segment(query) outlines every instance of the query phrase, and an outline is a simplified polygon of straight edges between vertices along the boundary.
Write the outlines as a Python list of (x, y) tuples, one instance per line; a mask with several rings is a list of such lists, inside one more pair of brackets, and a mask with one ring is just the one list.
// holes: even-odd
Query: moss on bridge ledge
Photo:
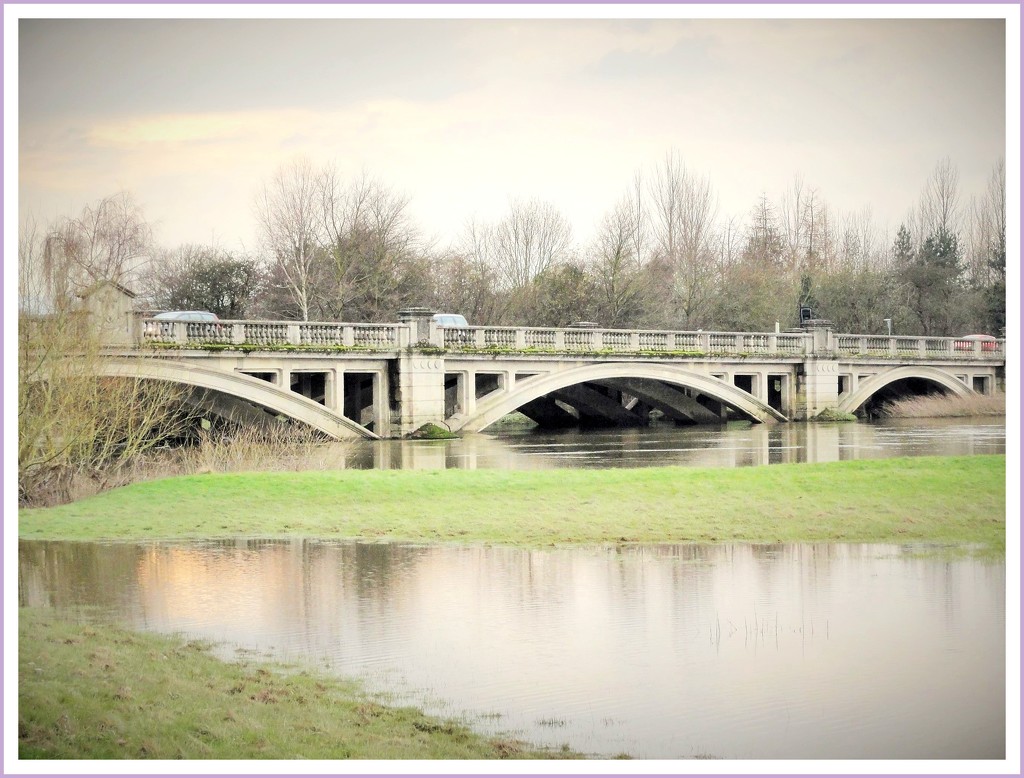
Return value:
[(683, 359), (706, 358), (727, 358), (736, 360), (755, 359), (767, 359), (771, 360), (800, 358), (802, 355), (790, 353), (777, 353), (745, 352), (741, 353), (693, 350), (658, 350), (646, 349), (634, 350), (608, 349), (577, 349), (546, 347), (518, 347), (490, 346), (478, 348), (474, 347), (456, 346), (439, 352), (455, 355), (461, 354), (495, 356), (549, 356), (619, 358), (668, 358)]
[[(692, 359), (767, 360), (803, 360), (807, 354), (788, 352), (752, 352), (648, 349), (628, 350), (607, 348), (599, 349), (579, 349), (536, 346), (488, 346), (456, 345), (443, 347), (420, 343), (404, 348), (393, 345), (268, 344), (188, 341), (183, 343), (151, 342), (143, 344), (143, 348), (162, 351), (252, 352), (347, 354), (371, 354), (402, 351), (431, 356), (460, 355), (506, 356), (555, 356), (570, 357)], [(892, 354), (887, 352), (864, 352), (860, 353), (818, 352), (815, 357), (821, 360), (867, 359), (904, 364), (930, 363), (937, 360), (977, 364), (980, 360), (970, 355), (957, 354), (945, 355)]]
[(290, 344), (259, 344), (247, 343), (237, 344), (190, 342), (183, 343), (149, 343), (146, 347), (158, 350), (181, 351), (240, 352), (244, 353), (259, 352), (291, 352), (314, 353), (378, 353), (382, 351), (395, 351), (398, 347), (390, 347), (327, 345), (305, 344), (298, 345)]

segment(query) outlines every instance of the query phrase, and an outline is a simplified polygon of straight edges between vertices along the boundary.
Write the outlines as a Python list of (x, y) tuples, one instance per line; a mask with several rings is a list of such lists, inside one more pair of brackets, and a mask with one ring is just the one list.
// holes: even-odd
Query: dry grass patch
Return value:
[(926, 418), (951, 417), (1006, 416), (1006, 397), (1003, 392), (991, 395), (956, 396), (952, 395), (934, 395), (915, 397), (886, 403), (881, 410), (881, 415), (890, 418)]

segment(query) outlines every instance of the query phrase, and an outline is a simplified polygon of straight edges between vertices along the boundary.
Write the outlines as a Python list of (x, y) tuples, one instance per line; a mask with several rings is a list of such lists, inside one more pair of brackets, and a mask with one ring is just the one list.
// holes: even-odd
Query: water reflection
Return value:
[(910, 547), (857, 545), (679, 545), (547, 550), (327, 542), (238, 540), (229, 542), (124, 544), (20, 542), (20, 603), (67, 608), (98, 604), (136, 628), (175, 631), (323, 665), (337, 673), (361, 675), (372, 687), (444, 715), (467, 714), (478, 729), (515, 732), (529, 740), (608, 756), (624, 752), (640, 757), (677, 758), (704, 755), (734, 758), (1003, 758), (1004, 748), (1004, 564), (976, 560), (921, 558)]
[(887, 458), (899, 456), (1005, 454), (1005, 420), (917, 419), (833, 424), (799, 423), (765, 425), (733, 424), (721, 427), (680, 428), (668, 425), (637, 429), (552, 433), (517, 431), (470, 434), (453, 441), (382, 441), (347, 444), (347, 468), (408, 469), (485, 468), (518, 469), (636, 467), (664, 465), (734, 467), (770, 464)]

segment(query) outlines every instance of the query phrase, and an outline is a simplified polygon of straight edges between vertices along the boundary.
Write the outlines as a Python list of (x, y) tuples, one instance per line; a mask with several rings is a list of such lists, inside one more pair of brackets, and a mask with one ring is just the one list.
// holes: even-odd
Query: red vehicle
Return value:
[(999, 350), (999, 344), (997, 339), (991, 335), (983, 334), (972, 334), (959, 337), (954, 343), (954, 350), (962, 352), (974, 352), (976, 343), (980, 342), (980, 350), (987, 353), (991, 352), (995, 352)]

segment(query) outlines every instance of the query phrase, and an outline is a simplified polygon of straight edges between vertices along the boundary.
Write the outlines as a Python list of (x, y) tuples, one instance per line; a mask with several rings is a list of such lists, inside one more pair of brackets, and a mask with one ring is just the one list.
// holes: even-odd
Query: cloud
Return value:
[[(26, 204), (80, 197), (79, 206), (124, 187), (158, 210), (168, 233), (196, 240), (215, 231), (252, 242), (251, 202), (257, 187), (296, 154), (354, 176), (364, 170), (407, 193), (426, 230), (450, 234), (473, 215), (495, 219), (514, 197), (547, 198), (571, 217), (581, 238), (628, 187), (634, 172), (673, 149), (721, 191), (723, 214), (745, 214), (762, 190), (774, 197), (798, 174), (849, 209), (875, 203), (877, 212), (909, 206), (934, 163), (945, 156), (981, 172), (963, 183), (986, 177), (1004, 142), (1001, 22), (911, 21), (468, 20), (262, 23), (154, 22), (140, 28), (99, 21), (89, 28), (97, 37), (75, 43), (73, 24), (51, 39), (37, 34), (26, 82), (42, 89), (21, 119), (20, 190)], [(126, 48), (63, 68), (48, 59), (63, 41), (78, 54), (98, 42), (128, 41)], [(89, 81), (104, 82), (101, 99), (90, 105)], [(117, 89), (122, 76), (132, 88)]]

